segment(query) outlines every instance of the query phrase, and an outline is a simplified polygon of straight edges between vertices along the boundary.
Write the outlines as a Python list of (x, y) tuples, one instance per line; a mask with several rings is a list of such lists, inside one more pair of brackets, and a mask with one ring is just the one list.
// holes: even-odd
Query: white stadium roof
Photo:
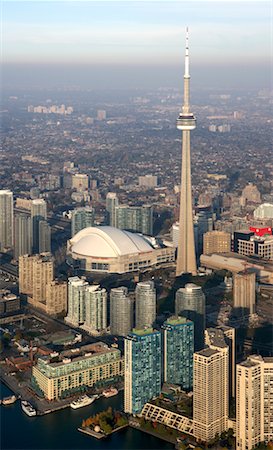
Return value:
[(72, 252), (82, 256), (102, 258), (111, 258), (131, 254), (138, 254), (152, 251), (153, 247), (142, 235), (122, 230), (109, 226), (101, 226), (99, 227), (88, 227), (78, 232), (70, 241)]

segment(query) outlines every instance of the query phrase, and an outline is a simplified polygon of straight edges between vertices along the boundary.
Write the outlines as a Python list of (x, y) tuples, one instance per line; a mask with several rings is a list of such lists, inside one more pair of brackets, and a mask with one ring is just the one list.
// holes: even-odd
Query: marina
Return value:
[[(104, 439), (99, 440), (89, 435), (83, 434), (78, 431), (83, 419), (88, 415), (94, 414), (108, 408), (110, 405), (114, 409), (118, 410), (122, 409), (123, 401), (123, 392), (119, 392), (119, 394), (108, 399), (103, 397), (93, 403), (85, 408), (74, 410), (70, 408), (63, 409), (50, 414), (46, 414), (42, 416), (29, 417), (22, 411), (19, 401), (7, 408), (2, 408), (1, 414), (2, 446), (2, 450), (6, 450), (10, 449), (17, 450), (45, 450), (50, 448), (72, 450), (88, 450), (92, 447), (92, 450), (126, 450), (129, 448), (133, 450), (145, 449), (156, 450), (161, 450), (174, 449), (173, 445), (155, 437), (147, 435), (142, 432), (129, 427), (119, 431)], [(6, 397), (13, 394), (10, 390), (1, 383), (1, 398)], [(16, 433), (14, 433), (14, 424), (16, 423)], [(46, 428), (48, 433), (43, 433)]]

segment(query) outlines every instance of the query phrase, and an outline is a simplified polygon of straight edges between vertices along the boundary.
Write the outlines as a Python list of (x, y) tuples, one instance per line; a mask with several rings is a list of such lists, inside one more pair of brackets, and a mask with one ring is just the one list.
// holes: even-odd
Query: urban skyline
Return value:
[[(273, 441), (273, 194), (271, 146), (272, 102), (268, 70), (270, 22), (268, 2), (162, 1), (69, 1), (3, 2), (4, 32), (3, 37), (4, 78), (0, 112), (0, 133), (2, 144), (0, 155), (0, 357), (2, 449), (96, 448), (106, 450), (171, 449), (271, 450)], [(182, 70), (183, 51), (183, 28), (186, 32), (185, 58)], [(195, 80), (190, 89), (190, 73)]]

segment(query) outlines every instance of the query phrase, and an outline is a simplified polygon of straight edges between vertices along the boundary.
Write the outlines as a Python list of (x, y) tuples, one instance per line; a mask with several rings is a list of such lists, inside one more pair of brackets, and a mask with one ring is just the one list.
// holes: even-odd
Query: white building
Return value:
[(5, 248), (9, 248), (13, 246), (13, 193), (9, 190), (0, 190), (0, 248), (1, 252)]
[(264, 203), (260, 205), (254, 210), (254, 218), (257, 219), (273, 219), (273, 204), (269, 203)]
[(85, 287), (85, 322), (83, 328), (88, 331), (92, 334), (100, 334), (106, 331), (107, 325), (107, 293), (106, 289), (102, 288), (98, 285), (93, 285)]
[(254, 355), (249, 357), (247, 360), (237, 365), (236, 419), (236, 446), (237, 450), (249, 450), (254, 448), (262, 441), (268, 442), (273, 439), (273, 357), (263, 357)]

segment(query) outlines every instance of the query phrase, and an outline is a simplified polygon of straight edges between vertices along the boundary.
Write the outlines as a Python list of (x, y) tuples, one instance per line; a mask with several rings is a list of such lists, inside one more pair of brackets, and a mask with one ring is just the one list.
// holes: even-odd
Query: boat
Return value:
[(110, 397), (114, 396), (118, 394), (118, 390), (115, 388), (111, 388), (104, 390), (102, 393), (103, 396), (107, 398)]
[(5, 405), (9, 405), (15, 403), (15, 402), (17, 399), (18, 398), (14, 395), (11, 395), (11, 396), (3, 398), (2, 400), (2, 404)]
[(21, 403), (21, 407), (24, 412), (30, 417), (38, 415), (36, 410), (28, 401), (24, 400), (22, 400)]
[(96, 395), (93, 395), (89, 397), (88, 395), (85, 395), (70, 403), (70, 407), (73, 409), (77, 409), (91, 404), (100, 396)]

